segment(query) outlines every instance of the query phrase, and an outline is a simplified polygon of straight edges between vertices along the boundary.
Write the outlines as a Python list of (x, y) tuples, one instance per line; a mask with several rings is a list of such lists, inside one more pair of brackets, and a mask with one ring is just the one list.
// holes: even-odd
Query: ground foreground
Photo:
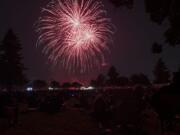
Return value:
[[(150, 108), (144, 109), (142, 113), (138, 114), (136, 111), (137, 105), (134, 99), (127, 102), (124, 101), (124, 107), (123, 104), (111, 115), (117, 117), (109, 117), (112, 119), (108, 122), (102, 123), (101, 124), (96, 121), (94, 115), (89, 116), (88, 114), (92, 114), (92, 110), (82, 106), (79, 101), (75, 98), (70, 98), (64, 102), (60, 112), (54, 114), (45, 112), (38, 112), (35, 108), (29, 107), (28, 110), (26, 105), (27, 112), (19, 115), (18, 124), (13, 127), (8, 127), (10, 126), (7, 118), (0, 118), (0, 135), (103, 135), (158, 135), (162, 135), (160, 121), (158, 115), (154, 110)], [(180, 135), (180, 122), (177, 122), (175, 127), (171, 130), (166, 131), (164, 135)], [(43, 111), (40, 106), (39, 110)], [(120, 123), (115, 123), (119, 120)], [(127, 123), (122, 123), (125, 121)], [(23, 105), (18, 105), (21, 106)], [(23, 107), (18, 107), (21, 108)]]
[(99, 134), (99, 130), (97, 124), (87, 115), (83, 112), (79, 110), (73, 109), (68, 109), (56, 114), (50, 114), (38, 112), (31, 112), (20, 116), (19, 120), (19, 124), (15, 127), (10, 128), (6, 127), (0, 128), (0, 134), (3, 135), (97, 135)]

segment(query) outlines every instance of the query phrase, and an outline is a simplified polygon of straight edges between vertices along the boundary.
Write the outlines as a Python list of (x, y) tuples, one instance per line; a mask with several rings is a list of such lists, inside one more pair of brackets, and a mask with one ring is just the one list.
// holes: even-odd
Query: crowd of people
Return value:
[[(157, 93), (155, 89), (151, 88), (136, 87), (136, 88), (108, 89), (100, 89), (89, 91), (70, 91), (66, 90), (58, 91), (53, 91), (19, 92), (0, 92), (0, 119), (3, 118), (7, 120), (7, 124), (11, 127), (17, 125), (19, 116), (30, 111), (39, 111), (53, 114), (60, 112), (69, 107), (74, 108), (78, 108), (83, 111), (91, 117), (97, 122), (100, 129), (105, 133), (110, 134), (113, 132), (125, 134), (144, 134), (148, 131), (144, 127), (144, 122), (149, 119), (153, 120), (150, 115), (154, 115), (155, 118), (158, 113), (153, 107), (152, 100), (155, 94), (153, 93)], [(71, 105), (67, 102), (72, 102)]]

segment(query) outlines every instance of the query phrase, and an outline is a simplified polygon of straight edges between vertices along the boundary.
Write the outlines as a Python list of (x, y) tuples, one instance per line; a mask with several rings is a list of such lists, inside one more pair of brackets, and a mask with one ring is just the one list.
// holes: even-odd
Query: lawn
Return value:
[[(26, 114), (21, 115), (19, 119), (19, 123), (16, 127), (8, 128), (6, 127), (2, 128), (2, 126), (1, 125), (0, 132), (1, 135), (97, 135), (99, 134), (99, 130), (96, 122), (83, 112), (75, 109), (68, 109), (56, 114), (49, 114), (41, 112), (30, 112)], [(4, 121), (3, 123), (5, 123), (5, 119)], [(2, 125), (2, 121), (1, 120), (1, 124)]]

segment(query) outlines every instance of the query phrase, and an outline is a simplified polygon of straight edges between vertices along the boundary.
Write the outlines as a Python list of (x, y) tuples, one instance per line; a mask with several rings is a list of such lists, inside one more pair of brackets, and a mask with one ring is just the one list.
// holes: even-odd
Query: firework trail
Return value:
[(105, 55), (110, 49), (109, 44), (111, 40), (112, 33), (112, 25), (109, 18), (106, 17), (106, 12), (103, 8), (103, 4), (96, 0), (54, 0), (49, 3), (46, 7), (42, 9), (42, 15), (39, 19), (37, 27), (37, 32), (39, 36), (37, 44), (39, 45), (43, 45), (43, 52), (49, 56), (48, 58), (56, 64), (60, 64), (69, 71), (79, 72), (84, 73), (93, 70), (94, 68), (98, 68), (102, 65), (105, 60)]

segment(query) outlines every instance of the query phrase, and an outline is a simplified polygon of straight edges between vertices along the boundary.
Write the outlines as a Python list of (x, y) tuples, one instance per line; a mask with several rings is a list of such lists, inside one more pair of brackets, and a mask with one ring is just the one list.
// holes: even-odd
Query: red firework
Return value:
[(103, 4), (95, 0), (56, 0), (49, 3), (47, 7), (42, 9), (42, 17), (39, 18), (37, 30), (39, 36), (38, 40), (38, 44), (43, 44), (44, 46), (43, 52), (49, 55), (49, 59), (56, 64), (60, 64), (64, 66), (68, 71), (83, 72), (91, 71), (94, 68), (100, 67), (105, 60), (105, 53), (109, 51), (109, 47), (108, 44), (111, 39), (112, 33), (112, 26), (109, 18), (106, 17), (106, 12), (103, 8)]

